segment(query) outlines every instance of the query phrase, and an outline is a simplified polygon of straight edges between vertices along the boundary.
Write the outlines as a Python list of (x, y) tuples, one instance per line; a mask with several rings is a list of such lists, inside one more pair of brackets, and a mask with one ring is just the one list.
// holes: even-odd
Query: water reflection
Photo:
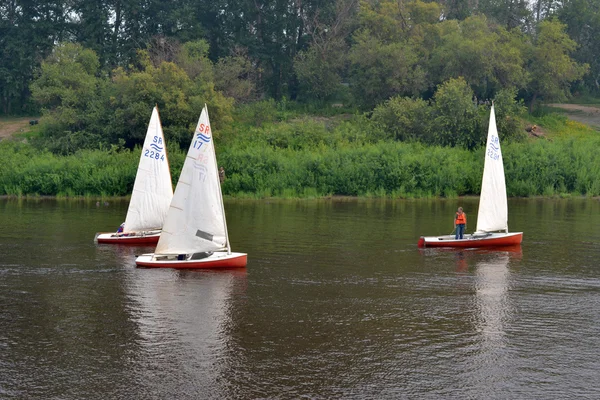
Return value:
[[(137, 355), (140, 361), (136, 366), (136, 373), (143, 381), (143, 386), (150, 388), (156, 393), (168, 394), (178, 392), (203, 394), (212, 393), (219, 394), (220, 377), (225, 374), (219, 367), (228, 356), (230, 337), (229, 333), (231, 325), (236, 323), (232, 321), (231, 298), (243, 295), (246, 287), (246, 270), (213, 271), (199, 270), (180, 271), (167, 269), (161, 270), (132, 269), (125, 282), (129, 311), (138, 331)], [(164, 369), (178, 372), (156, 382), (156, 372)]]
[(494, 259), (478, 262), (475, 272), (476, 279), (475, 284), (475, 295), (478, 314), (476, 320), (476, 330), (482, 335), (482, 350), (491, 350), (504, 346), (504, 322), (507, 317), (509, 309), (508, 292), (509, 272), (508, 268), (509, 256), (506, 254), (499, 254)]
[[(141, 269), (135, 267), (135, 256), (150, 251), (154, 248), (130, 246), (97, 245), (97, 260), (115, 260), (122, 265), (124, 275), (122, 281), (125, 310), (134, 326), (135, 339), (130, 348), (132, 360), (129, 371), (148, 394), (160, 398), (169, 398), (172, 393), (186, 393), (192, 397), (207, 398), (209, 392), (214, 399), (227, 397), (223, 377), (229, 375), (224, 369), (230, 370), (231, 330), (236, 325), (234, 303), (245, 296), (247, 281), (246, 269), (210, 270)], [(160, 371), (170, 371), (166, 376)]]
[(468, 265), (465, 253), (465, 251), (460, 250), (456, 252), (455, 260), (456, 262), (456, 271), (459, 272), (467, 272), (468, 270)]
[(98, 207), (77, 202), (36, 201), (23, 203), (0, 201), (5, 229), (0, 235), (0, 398), (64, 399), (252, 399), (311, 398), (378, 399), (486, 399), (597, 398), (600, 390), (596, 380), (600, 356), (600, 271), (598, 263), (600, 236), (600, 203), (596, 200), (513, 200), (510, 226), (527, 233), (522, 256), (519, 250), (416, 250), (416, 233), (448, 230), (446, 217), (455, 209), (454, 201), (237, 201), (226, 205), (233, 221), (232, 242), (251, 253), (247, 278), (244, 271), (188, 271), (136, 269), (134, 256), (152, 249), (95, 245), (91, 239), (100, 226), (119, 226), (127, 203)]
[[(469, 249), (423, 249), (419, 251), (429, 264), (444, 265), (436, 273), (441, 278), (454, 276), (453, 285), (445, 287), (449, 298), (456, 302), (456, 306), (459, 311), (454, 317), (459, 325), (461, 320), (465, 322), (464, 331), (457, 331), (452, 335), (444, 335), (444, 340), (450, 342), (458, 356), (456, 374), (458, 384), (466, 398), (498, 398), (498, 394), (510, 390), (515, 375), (518, 375), (520, 366), (514, 359), (511, 331), (517, 311), (511, 296), (511, 287), (516, 269), (522, 258), (521, 246), (486, 249), (475, 248)], [(443, 279), (438, 284), (443, 285)]]
[(510, 294), (511, 274), (509, 266), (511, 260), (520, 260), (522, 253), (519, 245), (517, 248), (510, 248), (499, 251), (487, 251), (477, 255), (482, 258), (475, 263), (474, 276), (474, 306), (473, 311), (474, 331), (476, 335), (475, 341), (477, 350), (471, 360), (471, 366), (468, 376), (469, 386), (473, 387), (476, 393), (488, 398), (496, 397), (498, 392), (510, 384), (510, 378), (515, 372), (511, 360), (507, 330), (515, 310), (511, 302)]

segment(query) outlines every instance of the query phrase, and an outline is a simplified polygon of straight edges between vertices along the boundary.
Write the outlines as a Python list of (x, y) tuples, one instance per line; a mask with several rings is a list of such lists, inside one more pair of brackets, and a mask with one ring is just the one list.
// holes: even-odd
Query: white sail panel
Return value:
[(205, 106), (202, 112), (193, 136), (165, 223), (156, 249), (155, 254), (188, 254), (201, 252), (222, 250), (227, 247), (227, 237), (215, 154), (213, 137), (208, 114)]
[(155, 106), (151, 116), (141, 154), (124, 228), (124, 232), (133, 232), (154, 229), (160, 229), (163, 225), (173, 194), (171, 178), (164, 137), (157, 108)]
[(494, 110), (494, 106), (492, 105), (489, 124), (482, 183), (477, 222), (477, 232), (488, 232), (504, 230), (508, 233), (508, 213), (506, 189), (502, 155), (499, 138), (497, 130)]

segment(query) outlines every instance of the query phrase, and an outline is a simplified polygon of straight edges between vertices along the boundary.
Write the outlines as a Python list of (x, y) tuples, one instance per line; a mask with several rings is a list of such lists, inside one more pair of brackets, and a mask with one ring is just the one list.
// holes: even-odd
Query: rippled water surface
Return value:
[(233, 250), (250, 253), (247, 270), (191, 271), (135, 269), (134, 256), (153, 248), (95, 245), (92, 238), (97, 231), (115, 230), (125, 217), (127, 202), (109, 201), (107, 205), (84, 201), (0, 200), (2, 228), (0, 232), (0, 399), (258, 399), (334, 398), (501, 399), (599, 398), (600, 394), (600, 201), (588, 199), (547, 200), (531, 199), (509, 201), (511, 231), (524, 231), (523, 246), (496, 251), (416, 249), (418, 236), (451, 233), (454, 209), (461, 204), (469, 216), (469, 233), (475, 227), (478, 199), (400, 201), (376, 200), (240, 201), (225, 203)]

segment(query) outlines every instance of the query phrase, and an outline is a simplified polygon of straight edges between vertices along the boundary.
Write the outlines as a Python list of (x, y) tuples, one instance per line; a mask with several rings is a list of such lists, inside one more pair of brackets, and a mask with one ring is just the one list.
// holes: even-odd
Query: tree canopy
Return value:
[(411, 130), (404, 132), (392, 129), (397, 140), (427, 139), (431, 126), (406, 122), (407, 114), (399, 118), (398, 109), (405, 106), (414, 117), (427, 115), (440, 133), (425, 140), (439, 144), (472, 147), (479, 143), (478, 103), (510, 95), (514, 104), (567, 99), (573, 91), (600, 94), (600, 67), (595, 33), (600, 32), (600, 15), (590, 0), (549, 1), (489, 0), (479, 2), (364, 0), (278, 1), (270, 2), (183, 0), (178, 2), (117, 0), (53, 0), (45, 2), (10, 0), (0, 3), (0, 112), (4, 114), (29, 114), (43, 111), (42, 136), (54, 151), (67, 153), (79, 147), (119, 145), (131, 148), (141, 140), (149, 109), (156, 104), (160, 110), (169, 141), (185, 145), (187, 134), (198, 110), (206, 102), (211, 104), (211, 115), (216, 124), (230, 122), (234, 108), (257, 101), (256, 114), (271, 110), (270, 99), (321, 105), (340, 102), (359, 111), (371, 113), (382, 127), (394, 120)]

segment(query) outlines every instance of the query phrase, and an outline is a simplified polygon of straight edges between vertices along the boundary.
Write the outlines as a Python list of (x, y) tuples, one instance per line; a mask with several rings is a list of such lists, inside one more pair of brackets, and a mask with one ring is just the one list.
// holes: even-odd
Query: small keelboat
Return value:
[(490, 116), (482, 182), (476, 230), (473, 234), (465, 234), (462, 239), (455, 239), (455, 235), (433, 236), (421, 236), (418, 242), (418, 247), (462, 247), (466, 248), (477, 247), (508, 246), (521, 245), (523, 232), (508, 233), (508, 212), (506, 188), (503, 161), (494, 110), (494, 105), (492, 104)]
[(229, 240), (212, 132), (206, 105), (202, 111), (175, 190), (155, 252), (150, 254), (144, 254), (136, 258), (136, 265), (140, 267), (169, 268), (230, 268), (245, 267), (247, 263), (247, 253), (232, 253)]

